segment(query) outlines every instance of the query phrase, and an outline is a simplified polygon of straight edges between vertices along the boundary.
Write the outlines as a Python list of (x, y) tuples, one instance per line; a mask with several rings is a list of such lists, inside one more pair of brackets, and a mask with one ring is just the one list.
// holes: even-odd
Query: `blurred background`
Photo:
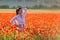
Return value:
[(0, 0), (0, 8), (3, 9), (14, 9), (18, 7), (27, 7), (29, 9), (60, 9), (60, 0)]

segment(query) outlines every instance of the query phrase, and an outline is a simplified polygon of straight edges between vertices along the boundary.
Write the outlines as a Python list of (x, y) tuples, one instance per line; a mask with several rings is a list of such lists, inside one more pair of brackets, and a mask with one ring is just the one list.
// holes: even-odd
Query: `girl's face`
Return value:
[(20, 9), (18, 13), (21, 14), (22, 14), (22, 9)]

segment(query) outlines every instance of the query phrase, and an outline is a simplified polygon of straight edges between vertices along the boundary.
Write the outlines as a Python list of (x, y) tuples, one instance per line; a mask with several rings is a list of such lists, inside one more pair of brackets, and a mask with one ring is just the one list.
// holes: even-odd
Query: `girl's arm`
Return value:
[(27, 11), (27, 8), (22, 8), (23, 12), (23, 15), (25, 15)]
[(10, 21), (11, 24), (14, 25), (15, 25), (15, 22), (14, 22), (16, 18), (17, 17), (13, 17)]

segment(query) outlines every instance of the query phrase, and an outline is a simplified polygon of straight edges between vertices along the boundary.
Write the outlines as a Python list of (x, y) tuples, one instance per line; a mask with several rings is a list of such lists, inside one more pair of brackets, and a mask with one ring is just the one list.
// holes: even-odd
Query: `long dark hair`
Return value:
[(16, 11), (16, 15), (20, 14), (18, 13), (20, 9), (23, 9), (21, 8), (17, 8)]

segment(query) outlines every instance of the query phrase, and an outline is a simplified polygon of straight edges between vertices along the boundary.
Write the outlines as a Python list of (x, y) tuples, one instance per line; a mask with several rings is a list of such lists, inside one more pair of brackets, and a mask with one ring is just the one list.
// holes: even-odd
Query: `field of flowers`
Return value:
[(35, 13), (36, 14), (30, 13), (32, 14), (28, 13), (26, 15), (25, 21), (26, 25), (27, 26), (23, 29), (25, 30), (19, 31), (21, 30), (18, 30), (16, 26), (12, 26), (10, 22), (10, 19), (15, 16), (15, 13), (2, 13), (4, 12), (0, 13), (0, 40), (60, 40), (60, 14), (58, 13), (59, 14), (55, 13), (57, 14), (51, 13), (47, 14), (49, 13), (44, 14), (46, 13), (39, 14)]

